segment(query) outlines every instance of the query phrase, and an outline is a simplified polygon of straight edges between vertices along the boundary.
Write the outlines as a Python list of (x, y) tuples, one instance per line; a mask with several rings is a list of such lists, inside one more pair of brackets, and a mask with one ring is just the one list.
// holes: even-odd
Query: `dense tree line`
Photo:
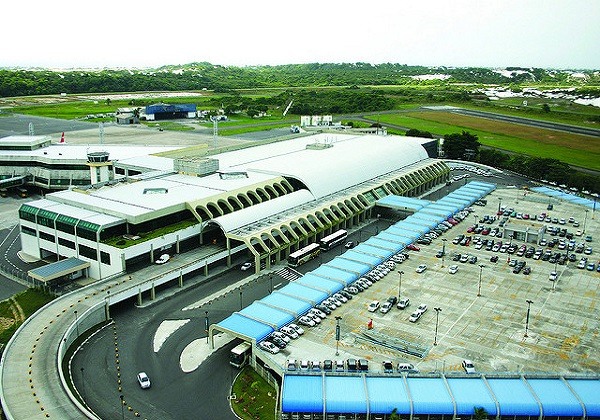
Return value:
[[(509, 76), (489, 68), (456, 68), (413, 66), (388, 63), (374, 65), (367, 63), (320, 63), (246, 67), (222, 66), (201, 62), (178, 66), (166, 66), (155, 69), (138, 69), (64, 70), (58, 71), (43, 69), (0, 69), (0, 93), (2, 97), (67, 93), (72, 94), (83, 93), (152, 91), (156, 90), (171, 91), (196, 90), (206, 89), (224, 92), (232, 89), (277, 87), (395, 85), (448, 85), (454, 83), (470, 83), (515, 84), (534, 81), (540, 83), (546, 82), (556, 85), (569, 79), (571, 73), (538, 69), (514, 69)], [(413, 77), (427, 74), (443, 74), (451, 77), (445, 80), (420, 80)], [(595, 72), (586, 72), (587, 82), (597, 83), (599, 77)]]

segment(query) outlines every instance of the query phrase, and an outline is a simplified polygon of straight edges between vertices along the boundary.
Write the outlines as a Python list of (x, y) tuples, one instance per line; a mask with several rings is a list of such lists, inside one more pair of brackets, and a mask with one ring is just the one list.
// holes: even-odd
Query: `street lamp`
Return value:
[(501, 207), (502, 197), (498, 197), (499, 202), (498, 205), (498, 214), (500, 211)]
[(85, 403), (85, 388), (84, 371), (84, 367), (82, 367), (80, 368), (81, 372), (82, 386), (82, 391), (84, 403)]
[(436, 322), (435, 331), (434, 342), (434, 346), (437, 346), (437, 336), (438, 330), (439, 314), (442, 310), (441, 308), (437, 307), (433, 308), (436, 312)]
[(336, 321), (336, 356), (339, 356), (339, 349), (340, 331), (340, 321), (342, 318), (341, 316), (337, 316), (335, 317)]
[(122, 419), (124, 419), (124, 397), (122, 394), (120, 395), (119, 396), (121, 404), (122, 412)]
[(401, 290), (402, 274), (404, 274), (404, 272), (402, 271), (398, 271), (399, 277), (398, 293), (398, 297), (400, 300), (401, 294)]
[(79, 337), (79, 332), (78, 321), (77, 312), (78, 314), (77, 310), (74, 310), (75, 319), (76, 327), (77, 337)]
[(242, 290), (240, 289), (239, 293), (240, 297), (240, 310), (243, 309), (243, 302), (242, 298), (243, 294)]
[(524, 337), (528, 337), (528, 327), (529, 323), (530, 307), (533, 302), (534, 301), (532, 301), (528, 299), (526, 301), (528, 305), (526, 317), (526, 321), (525, 332)]
[(270, 283), (270, 288), (269, 293), (272, 293), (273, 291), (273, 275), (271, 274), (269, 275)]
[(585, 234), (586, 228), (587, 217), (588, 215), (589, 210), (587, 208), (585, 211), (585, 214), (583, 226), (583, 234)]
[(207, 345), (209, 342), (209, 333), (208, 335), (209, 327), (209, 322), (208, 311), (205, 311), (205, 330), (207, 334), (206, 340), (207, 338)]
[(479, 265), (480, 269), (479, 276), (478, 291), (477, 296), (479, 297), (481, 296), (481, 292), (482, 276), (482, 269), (486, 266), (482, 264)]
[(444, 267), (445, 253), (445, 248), (447, 239), (446, 238), (442, 238), (442, 242), (443, 246), (442, 251), (442, 263), (441, 267), (443, 268)]

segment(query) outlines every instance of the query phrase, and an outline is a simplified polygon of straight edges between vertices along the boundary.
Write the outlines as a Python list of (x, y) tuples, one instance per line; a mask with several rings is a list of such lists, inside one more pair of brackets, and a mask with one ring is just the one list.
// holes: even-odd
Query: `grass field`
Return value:
[(244, 419), (275, 419), (276, 391), (257, 373), (250, 366), (246, 366), (238, 376), (233, 386), (233, 392), (236, 396), (236, 400), (232, 400), (232, 407), (238, 417)]
[(423, 112), (419, 111), (399, 114), (383, 114), (378, 117), (380, 122), (384, 123), (393, 124), (430, 132), (440, 136), (465, 130), (477, 135), (482, 144), (507, 151), (548, 158), (555, 158), (573, 165), (596, 170), (600, 170), (600, 138), (579, 135), (485, 119), (442, 112)]

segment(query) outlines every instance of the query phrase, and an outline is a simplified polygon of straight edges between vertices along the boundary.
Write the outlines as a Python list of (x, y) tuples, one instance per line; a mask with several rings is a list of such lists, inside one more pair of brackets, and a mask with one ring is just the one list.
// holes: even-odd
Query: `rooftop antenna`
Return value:
[(104, 134), (104, 127), (103, 122), (99, 122), (99, 132), (100, 144), (103, 144)]
[(32, 122), (29, 122), (28, 126), (29, 136), (33, 136), (35, 135), (34, 126)]

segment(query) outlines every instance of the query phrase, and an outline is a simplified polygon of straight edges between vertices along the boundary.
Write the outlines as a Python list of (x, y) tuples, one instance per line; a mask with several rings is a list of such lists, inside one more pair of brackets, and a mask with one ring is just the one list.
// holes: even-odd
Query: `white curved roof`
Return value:
[(265, 220), (265, 225), (269, 225), (268, 218), (274, 215), (315, 200), (314, 196), (308, 190), (300, 190), (295, 192), (243, 209), (212, 219), (212, 221), (220, 225), (225, 233), (233, 232), (232, 231), (257, 222), (257, 221)]
[[(222, 165), (238, 169), (242, 168), (250, 172), (255, 172), (292, 177), (301, 180), (317, 198), (331, 194), (428, 158), (427, 152), (421, 144), (432, 140), (400, 136), (394, 136), (326, 134), (321, 134), (289, 141), (250, 148), (216, 156)], [(315, 143), (332, 146), (319, 149), (307, 149), (306, 145)]]

